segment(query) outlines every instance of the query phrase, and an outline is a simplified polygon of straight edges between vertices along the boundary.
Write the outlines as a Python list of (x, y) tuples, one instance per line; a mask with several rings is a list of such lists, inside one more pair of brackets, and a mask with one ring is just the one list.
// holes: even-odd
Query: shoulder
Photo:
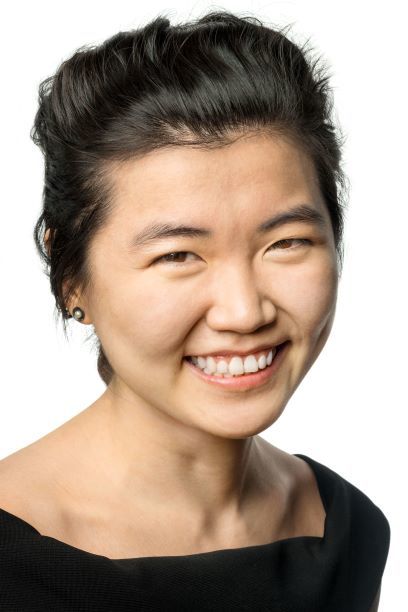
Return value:
[(377, 504), (361, 489), (335, 469), (305, 455), (299, 454), (297, 456), (307, 461), (315, 473), (322, 489), (330, 495), (332, 503), (341, 503), (344, 512), (346, 512), (344, 519), (349, 521), (351, 527), (362, 535), (375, 532), (383, 535), (388, 541), (390, 538), (390, 526), (388, 520), (383, 512)]
[(346, 502), (348, 510), (348, 517), (353, 529), (361, 528), (361, 534), (373, 532), (381, 533), (389, 539), (390, 535), (390, 525), (384, 513), (374, 501), (364, 491), (333, 468), (323, 464), (314, 459), (307, 457), (310, 463), (325, 481), (330, 483), (333, 495), (339, 497), (341, 496)]
[(389, 553), (391, 532), (389, 521), (382, 510), (364, 491), (335, 469), (305, 455), (299, 455), (307, 461), (314, 471), (317, 477), (321, 493), (324, 498), (328, 517), (329, 545), (335, 549), (339, 562), (341, 558), (347, 569), (348, 587), (354, 606), (356, 601), (372, 602), (374, 612), (377, 598), (377, 603), (381, 586), (381, 582)]
[[(57, 507), (54, 503), (54, 497), (48, 493), (53, 487), (46, 488), (42, 475), (37, 473), (37, 465), (28, 459), (34, 459), (28, 453), (23, 453), (0, 460), (0, 610), (32, 610), (65, 609), (63, 601), (56, 599), (56, 593), (66, 594), (69, 573), (64, 564), (64, 558), (48, 538), (41, 536), (47, 529), (47, 525), (51, 525), (57, 515)], [(54, 592), (49, 585), (55, 587)]]
[(326, 498), (333, 532), (338, 538), (338, 544), (347, 560), (350, 578), (356, 586), (364, 582), (372, 588), (372, 599), (379, 586), (386, 564), (390, 545), (391, 531), (389, 521), (379, 506), (360, 488), (334, 469), (309, 457), (301, 455), (307, 459), (317, 475)]
[(350, 554), (352, 563), (370, 565), (380, 578), (383, 572), (388, 555), (390, 545), (391, 531), (389, 521), (380, 507), (362, 490), (349, 480), (330, 470), (334, 477), (338, 478), (344, 489), (348, 502), (350, 526)]
[[(28, 447), (0, 460), (0, 542), (7, 536), (5, 529), (12, 529), (16, 535), (20, 534), (24, 522), (32, 533), (41, 533), (60, 519), (61, 510), (59, 502), (60, 496), (57, 481), (53, 475), (51, 468), (47, 468), (44, 462), (40, 460), (35, 451)], [(10, 520), (16, 517), (21, 521)]]

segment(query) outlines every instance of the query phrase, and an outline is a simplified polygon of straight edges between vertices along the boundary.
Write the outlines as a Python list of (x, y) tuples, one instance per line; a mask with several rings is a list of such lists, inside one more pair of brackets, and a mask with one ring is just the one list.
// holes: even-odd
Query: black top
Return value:
[(390, 526), (382, 511), (360, 490), (328, 467), (302, 454), (294, 454), (309, 463), (314, 472), (326, 514), (324, 536), (303, 536), (284, 539), (266, 544), (186, 555), (114, 559), (91, 553), (39, 533), (32, 525), (0, 508), (0, 610), (6, 612), (29, 611), (44, 612), (199, 611), (296, 612), (368, 612), (380, 585), (388, 554), (390, 539)]

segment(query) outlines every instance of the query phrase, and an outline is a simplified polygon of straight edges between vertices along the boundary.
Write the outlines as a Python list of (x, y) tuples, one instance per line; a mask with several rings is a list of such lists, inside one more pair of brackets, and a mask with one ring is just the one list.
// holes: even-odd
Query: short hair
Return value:
[[(71, 317), (65, 306), (75, 287), (86, 289), (91, 285), (92, 277), (88, 257), (90, 244), (97, 231), (102, 228), (112, 209), (112, 193), (107, 179), (112, 162), (137, 158), (157, 149), (171, 146), (220, 147), (232, 141), (235, 135), (259, 130), (288, 137), (306, 152), (313, 161), (322, 195), (330, 216), (339, 268), (343, 265), (343, 228), (346, 203), (347, 179), (341, 167), (341, 151), (344, 137), (334, 119), (332, 94), (327, 68), (321, 57), (313, 58), (307, 41), (302, 45), (295, 44), (287, 36), (288, 27), (278, 28), (267, 26), (254, 16), (241, 16), (225, 11), (212, 11), (197, 19), (172, 26), (166, 16), (160, 15), (138, 29), (117, 33), (99, 45), (82, 47), (60, 65), (55, 74), (39, 84), (39, 104), (30, 136), (43, 152), (45, 164), (42, 210), (34, 229), (34, 240), (45, 267), (55, 301), (57, 319), (61, 315), (66, 336), (66, 320)], [(97, 366), (100, 377), (108, 385), (114, 373), (97, 336), (98, 352)]]

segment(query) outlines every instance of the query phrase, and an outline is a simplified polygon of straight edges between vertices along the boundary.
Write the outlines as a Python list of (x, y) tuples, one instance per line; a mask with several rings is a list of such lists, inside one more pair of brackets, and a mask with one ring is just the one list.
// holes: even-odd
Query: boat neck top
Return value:
[(260, 612), (368, 612), (381, 583), (390, 545), (390, 525), (382, 511), (363, 492), (330, 468), (303, 454), (293, 454), (307, 462), (313, 470), (326, 514), (323, 536), (298, 536), (258, 545), (173, 556), (155, 556), (115, 559), (89, 552), (42, 534), (25, 520), (0, 508), (0, 610), (7, 612), (61, 612), (184, 611), (192, 612), (226, 610)]

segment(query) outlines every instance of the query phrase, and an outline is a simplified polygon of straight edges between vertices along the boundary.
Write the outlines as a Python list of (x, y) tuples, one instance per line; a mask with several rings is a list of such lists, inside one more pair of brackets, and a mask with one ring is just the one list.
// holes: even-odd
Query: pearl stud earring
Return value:
[(78, 321), (80, 321), (84, 319), (85, 315), (84, 311), (79, 307), (75, 307), (73, 310), (73, 317)]

